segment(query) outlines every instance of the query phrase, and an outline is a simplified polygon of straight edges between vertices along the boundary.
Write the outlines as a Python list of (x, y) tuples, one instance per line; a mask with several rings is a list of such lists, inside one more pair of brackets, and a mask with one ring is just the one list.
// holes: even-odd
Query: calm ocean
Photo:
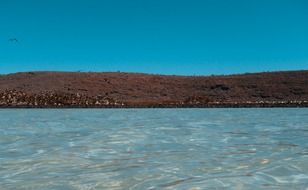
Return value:
[(284, 108), (264, 109), (254, 109), (249, 109), (4, 109), (0, 110), (0, 190), (37, 189), (69, 190), (74, 189), (86, 190), (99, 189), (178, 189), (182, 190), (221, 189), (308, 189), (308, 109)]

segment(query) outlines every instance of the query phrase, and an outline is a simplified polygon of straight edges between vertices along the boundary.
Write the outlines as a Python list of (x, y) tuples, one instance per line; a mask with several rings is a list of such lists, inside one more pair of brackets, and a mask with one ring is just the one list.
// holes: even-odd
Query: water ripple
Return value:
[(302, 189), (308, 188), (308, 109), (122, 109), (80, 109), (76, 110), (66, 109), (60, 110), (54, 109), (8, 110), (0, 110), (0, 189), (62, 189), (66, 190), (75, 189), (85, 190), (100, 189), (173, 189), (187, 190), (218, 189)]

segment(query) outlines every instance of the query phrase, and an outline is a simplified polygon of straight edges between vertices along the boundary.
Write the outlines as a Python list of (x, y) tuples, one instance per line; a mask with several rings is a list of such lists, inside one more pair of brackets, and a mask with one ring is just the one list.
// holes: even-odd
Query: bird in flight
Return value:
[(11, 38), (7, 41), (14, 43), (17, 43), (18, 42), (17, 38)]

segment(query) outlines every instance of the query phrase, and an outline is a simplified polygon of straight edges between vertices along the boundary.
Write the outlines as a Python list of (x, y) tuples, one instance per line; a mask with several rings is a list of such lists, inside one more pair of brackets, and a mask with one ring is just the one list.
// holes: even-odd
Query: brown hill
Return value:
[(3, 75), (0, 76), (0, 104), (3, 107), (56, 107), (60, 106), (75, 107), (107, 107), (111, 106), (130, 107), (144, 107), (155, 106), (162, 107), (169, 106), (173, 107), (188, 106), (199, 106), (203, 107), (212, 106), (216, 107), (220, 105), (224, 106), (237, 105), (242, 106), (249, 105), (253, 106), (260, 105), (289, 105), (293, 104), (300, 105), (307, 105), (308, 97), (308, 71), (290, 71), (288, 72), (276, 72), (220, 76), (170, 76), (128, 73), (84, 73), (62, 72), (32, 72)]

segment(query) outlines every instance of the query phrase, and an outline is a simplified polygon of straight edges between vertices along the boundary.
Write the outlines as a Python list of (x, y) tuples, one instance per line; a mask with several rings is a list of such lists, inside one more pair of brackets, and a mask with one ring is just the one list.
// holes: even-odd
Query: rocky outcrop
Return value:
[(106, 106), (104, 107), (113, 106), (120, 106), (124, 105), (124, 104), (113, 99), (108, 97), (99, 96), (89, 97), (78, 93), (76, 94), (63, 94), (51, 92), (46, 92), (38, 94), (28, 94), (24, 92), (13, 90), (6, 90), (0, 93), (0, 106), (3, 107), (99, 107)]
[(128, 102), (127, 103), (118, 101), (106, 96), (98, 96), (90, 97), (79, 94), (59, 94), (51, 92), (46, 92), (39, 94), (28, 94), (24, 92), (13, 90), (7, 90), (0, 93), (0, 107), (5, 108), (114, 108), (153, 107), (308, 107), (308, 101), (259, 101), (253, 102), (249, 101), (243, 102), (219, 102), (211, 101), (208, 97), (193, 96), (188, 98), (184, 101), (164, 101), (162, 102), (148, 101), (132, 103)]

